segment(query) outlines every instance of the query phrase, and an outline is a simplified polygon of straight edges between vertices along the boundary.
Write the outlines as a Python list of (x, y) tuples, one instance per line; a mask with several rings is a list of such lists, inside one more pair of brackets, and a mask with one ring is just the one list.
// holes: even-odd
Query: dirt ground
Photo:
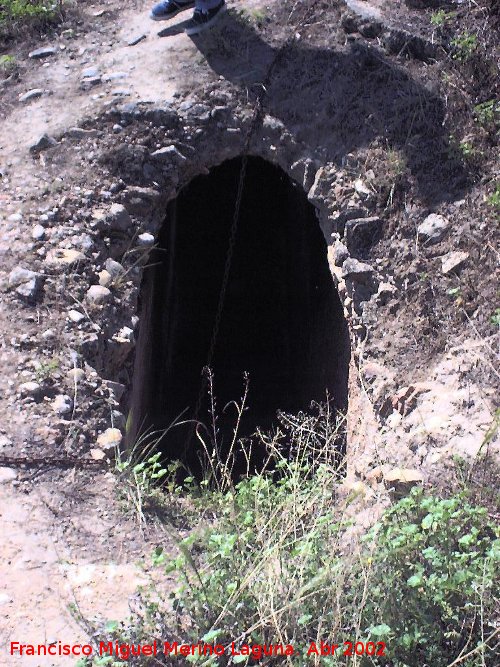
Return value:
[[(354, 56), (339, 55), (340, 66), (359, 72), (357, 96), (361, 105), (334, 118), (350, 137), (354, 115), (370, 118), (354, 140), (325, 142), (325, 157), (344, 161), (353, 174), (375, 172), (374, 205), (388, 223), (388, 236), (372, 253), (378, 267), (393, 270), (400, 298), (381, 307), (387, 331), (373, 341), (374, 354), (390, 363), (400, 386), (425, 379), (435, 371), (437, 392), (446, 397), (445, 410), (467, 403), (472, 412), (470, 434), (465, 419), (458, 425), (476, 445), (479, 432), (488, 428), (494, 396), (491, 387), (497, 382), (495, 328), (491, 322), (498, 297), (493, 277), (498, 258), (494, 220), (485, 200), (499, 171), (495, 148), (490, 144), (485, 162), (469, 183), (460, 169), (439, 183), (436, 174), (427, 171), (425, 148), (411, 122), (419, 152), (405, 146), (411, 174), (399, 166), (396, 151), (388, 169), (385, 140), (374, 131), (388, 79), (396, 101), (390, 121), (405, 109), (405, 71), (433, 70), (423, 86), (410, 89), (433, 108), (440, 65), (401, 57), (393, 68), (379, 67), (370, 49)], [(33, 211), (48, 191), (53, 201), (75, 195), (79, 174), (71, 173), (72, 149), (75, 163), (82, 164), (79, 146), (70, 146), (62, 158), (47, 164), (43, 153), (34, 160), (28, 148), (42, 135), (58, 136), (69, 128), (85, 126), (84, 119), (101, 118), (118, 102), (182, 102), (195, 88), (235, 86), (242, 98), (271, 53), (263, 48), (253, 63), (243, 52), (239, 61), (226, 57), (236, 50), (230, 34), (219, 53), (194, 42), (182, 32), (187, 15), (181, 14), (168, 23), (153, 24), (148, 17), (150, 2), (85, 2), (79, 24), (70, 23), (40, 42), (24, 41), (15, 46), (16, 74), (0, 88), (0, 258), (2, 283), (19, 259), (37, 251), (32, 238)], [(9, 657), (6, 648), (10, 641), (36, 644), (59, 640), (72, 643), (85, 640), (85, 630), (68, 608), (74, 604), (83, 617), (125, 618), (136, 589), (151, 576), (144, 562), (159, 543), (173, 552), (175, 537), (157, 521), (141, 529), (134, 514), (120, 503), (116, 477), (104, 469), (84, 468), (16, 468), (0, 466), (0, 662), (8, 667), (48, 667), (71, 664), (67, 660)], [(54, 336), (61, 318), (55, 294), (52, 302), (27, 309), (8, 296), (0, 300), (0, 455), (66, 455), (71, 452), (67, 439), (57, 437), (59, 427), (34, 418), (26, 405), (15, 396), (16, 387), (33, 376), (25, 360), (37, 361), (37, 344)], [(284, 8), (279, 0), (252, 0), (228, 3), (249, 12), (271, 44), (285, 39), (286, 31), (275, 28), (273, 20), (284, 23)], [(429, 43), (436, 38), (417, 9), (399, 7), (391, 13), (388, 2), (347, 3), (401, 30), (410, 24), (427, 26), (420, 34)], [(416, 249), (415, 230), (418, 219), (437, 208), (455, 224), (453, 236), (439, 247)], [(323, 1), (310, 21), (301, 22), (302, 39), (323, 53), (325, 65), (332, 66), (324, 29), (339, 22), (340, 10)], [(313, 105), (305, 101), (297, 118), (286, 106), (287, 61), (272, 100), (274, 115), (289, 125), (304, 123)], [(471, 258), (458, 293), (456, 276), (440, 276), (440, 256), (457, 249), (468, 252)], [(30, 50), (45, 45), (58, 47), (57, 56), (38, 60), (27, 57)], [(114, 142), (111, 120), (101, 120), (105, 135), (96, 135), (100, 150)], [(328, 123), (338, 110), (324, 103), (315, 124)], [(437, 119), (433, 142), (442, 141), (446, 108)], [(437, 403), (429, 393), (425, 410), (411, 427), (416, 429)], [(100, 175), (89, 167), (88, 189), (98, 189)], [(311, 51), (297, 49), (293, 56), (312, 63)], [(25, 103), (18, 98), (36, 88), (42, 93)], [(366, 91), (371, 84), (376, 103), (365, 104)], [(403, 424), (394, 441), (394, 452), (404, 434)], [(348, 94), (352, 79), (345, 78), (343, 93)], [(365, 426), (366, 437), (373, 437), (374, 425)], [(367, 149), (360, 157), (351, 157), (360, 147)], [(72, 350), (58, 349), (59, 355), (69, 357)], [(442, 202), (436, 194), (436, 183), (441, 187)], [(67, 382), (62, 371), (55, 383)], [(392, 132), (386, 116), (380, 122)], [(448, 338), (457, 333), (454, 348)], [(453, 388), (446, 382), (453, 373)], [(472, 383), (486, 386), (482, 392)]]

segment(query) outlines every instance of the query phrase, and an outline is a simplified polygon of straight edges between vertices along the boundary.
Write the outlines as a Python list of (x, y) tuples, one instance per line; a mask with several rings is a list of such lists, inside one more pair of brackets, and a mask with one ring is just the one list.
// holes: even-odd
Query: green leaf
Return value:
[(423, 583), (423, 579), (421, 575), (413, 575), (407, 580), (407, 584), (411, 587), (415, 587), (414, 588), (419, 586)]
[(374, 626), (370, 627), (367, 631), (371, 637), (382, 639), (389, 636), (392, 632), (390, 627), (386, 624), (381, 624)]
[(218, 629), (214, 629), (202, 636), (201, 640), (205, 643), (210, 643), (214, 641), (218, 637), (222, 630)]
[(237, 656), (233, 656), (233, 663), (237, 664), (242, 663), (248, 661), (249, 657), (250, 656), (244, 655), (235, 655)]

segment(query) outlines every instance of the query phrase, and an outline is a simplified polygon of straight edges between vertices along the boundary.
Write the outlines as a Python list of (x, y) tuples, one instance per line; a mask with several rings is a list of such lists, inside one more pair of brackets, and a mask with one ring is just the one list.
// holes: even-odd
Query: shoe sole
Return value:
[(195, 2), (184, 5), (186, 6), (181, 7), (174, 12), (164, 16), (155, 16), (152, 14), (149, 15), (149, 18), (154, 21), (166, 21), (176, 16), (187, 9), (194, 7)]
[(191, 28), (186, 28), (185, 33), (190, 36), (196, 35), (212, 27), (219, 19), (221, 15), (225, 13), (227, 9), (226, 5), (223, 5), (217, 13), (211, 20), (206, 23), (202, 24), (202, 25)]

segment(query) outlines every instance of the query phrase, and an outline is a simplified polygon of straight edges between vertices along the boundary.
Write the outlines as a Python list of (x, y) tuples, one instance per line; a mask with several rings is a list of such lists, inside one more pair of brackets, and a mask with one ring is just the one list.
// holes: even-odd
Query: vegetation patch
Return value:
[[(311, 435), (307, 428), (308, 418), (304, 415), (293, 420), (293, 429), (286, 432), (293, 445), (291, 459), (282, 455), (273, 435), (264, 442), (274, 457), (272, 470), (241, 479), (236, 484), (214, 484), (214, 466), (206, 480), (198, 485), (189, 477), (181, 488), (169, 485), (165, 505), (188, 501), (191, 511), (189, 521), (199, 518), (179, 541), (176, 558), (157, 547), (151, 559), (161, 581), (175, 574), (177, 585), (166, 603), (163, 595), (151, 585), (142, 591), (140, 607), (127, 623), (108, 622), (91, 631), (96, 643), (145, 644), (157, 640), (160, 650), (156, 657), (105, 655), (84, 661), (79, 665), (130, 664), (144, 666), (163, 664), (219, 666), (241, 664), (285, 664), (295, 667), (306, 665), (390, 665), (394, 667), (445, 667), (456, 664), (473, 667), (492, 664), (498, 640), (498, 608), (500, 552), (500, 532), (486, 509), (469, 502), (465, 491), (444, 499), (417, 487), (393, 506), (375, 496), (365, 505), (356, 502), (369, 489), (340, 493), (342, 470), (324, 455), (321, 432)], [(198, 644), (224, 647), (221, 655), (193, 652), (188, 656), (164, 654), (164, 643), (193, 646)], [(149, 450), (146, 463), (135, 475), (152, 474), (144, 488), (165, 477)], [(271, 647), (292, 646), (292, 655), (257, 653), (248, 647)], [(221, 474), (218, 479), (229, 480), (230, 474)]]

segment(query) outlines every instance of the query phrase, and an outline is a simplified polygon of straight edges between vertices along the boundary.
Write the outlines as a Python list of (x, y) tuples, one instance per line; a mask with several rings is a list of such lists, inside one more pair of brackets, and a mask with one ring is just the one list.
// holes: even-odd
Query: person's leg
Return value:
[(186, 27), (186, 33), (189, 35), (195, 35), (212, 26), (217, 21), (219, 17), (226, 9), (225, 0), (196, 0), (195, 5), (195, 11), (192, 18)]
[(152, 7), (150, 14), (150, 19), (158, 21), (167, 20), (173, 17), (182, 11), (195, 5), (195, 0), (163, 0)]
[(196, 9), (198, 9), (204, 12), (207, 12), (215, 8), (220, 4), (220, 0), (195, 0), (195, 5)]

